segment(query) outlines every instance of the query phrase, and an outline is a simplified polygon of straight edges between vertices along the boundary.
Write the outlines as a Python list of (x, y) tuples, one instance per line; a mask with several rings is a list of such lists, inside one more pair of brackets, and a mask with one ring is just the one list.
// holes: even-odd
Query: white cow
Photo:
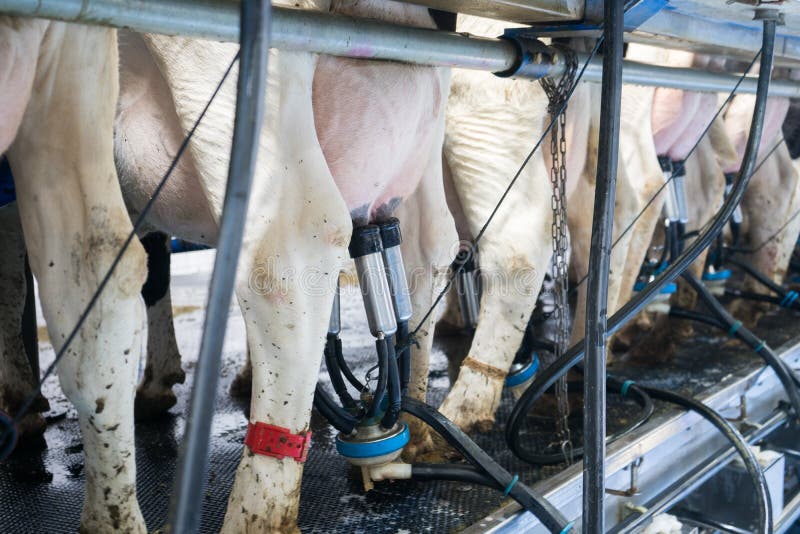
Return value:
[[(491, 428), (503, 386), (503, 381), (520, 343), (551, 256), (551, 189), (548, 168), (539, 151), (528, 164), (478, 245), (482, 287), (479, 322), (468, 354), (461, 365), (458, 376), (441, 407), (441, 412), (466, 430)], [(447, 113), (444, 160), (451, 187), (448, 198), (462, 240), (472, 241), (548, 121), (546, 96), (538, 84), (523, 80), (487, 79), (484, 74), (454, 69)], [(597, 130), (599, 122), (599, 85), (580, 84), (572, 98), (567, 116), (568, 213), (572, 246), (573, 267), (580, 276), (588, 267), (588, 245), (596, 164)], [(617, 231), (628, 224), (663, 180), (656, 158), (649, 126), (653, 88), (625, 87), (617, 210), (615, 217)], [(649, 210), (638, 226), (621, 241), (613, 258), (613, 296), (633, 287), (635, 275), (624, 278), (620, 274), (630, 272), (628, 265), (640, 266), (659, 210), (658, 204)], [(488, 37), (501, 33), (504, 24), (474, 17), (459, 16), (458, 30)], [(452, 306), (443, 319), (455, 323)], [(424, 399), (423, 381), (413, 393)], [(582, 337), (582, 318), (575, 327), (577, 337)], [(420, 442), (415, 445), (425, 450), (431, 443)]]
[[(132, 228), (121, 195), (113, 158), (114, 111), (118, 92), (116, 31), (30, 19), (0, 18), (0, 153), (6, 152), (15, 176), (19, 211), (33, 272), (38, 280), (43, 312), (54, 349), (59, 350)], [(58, 369), (62, 389), (77, 409), (84, 445), (87, 486), (81, 521), (84, 532), (145, 532), (143, 519), (135, 498), (133, 402), (143, 310), (139, 293), (145, 274), (143, 247), (133, 242)], [(20, 353), (4, 342), (0, 366), (4, 392), (16, 387), (23, 396), (30, 392), (29, 382), (13, 383), (15, 377), (9, 372)], [(5, 405), (15, 414), (19, 404)]]
[[(295, 52), (271, 51), (266, 111), (268, 122), (259, 141), (259, 157), (236, 289), (246, 324), (254, 377), (250, 421), (276, 425), (296, 434), (306, 433), (336, 278), (346, 261), (351, 228), (397, 215), (411, 231), (425, 223), (426, 231), (418, 241), (404, 243), (405, 265), (422, 273), (414, 297), (416, 311), (430, 306), (435, 285), (449, 264), (448, 246), (457, 239), (442, 187), (441, 152), (449, 77), (447, 70), (383, 62), (367, 62)], [(235, 45), (126, 33), (121, 39), (119, 108), (114, 122), (117, 63), (113, 31), (93, 29), (70, 34), (63, 25), (2, 20), (1, 41), (14, 45), (11, 63), (0, 61), (0, 72), (9, 73), (0, 93), (13, 99), (3, 109), (0, 150), (18, 134), (8, 153), (17, 179), (23, 223), (51, 337), (57, 349), (131, 226), (120, 196), (112, 156), (112, 140), (127, 204), (135, 213), (141, 209), (237, 49)], [(138, 293), (144, 278), (142, 248), (135, 242), (60, 370), (63, 388), (78, 410), (85, 442), (87, 490), (81, 529), (88, 531), (145, 532), (136, 498), (133, 453), (133, 398), (142, 309)], [(223, 87), (147, 221), (150, 226), (198, 243), (215, 243), (227, 170), (235, 99), (235, 75)], [(302, 463), (258, 454), (245, 449), (232, 492), (223, 532), (282, 532), (295, 530)], [(304, 1), (290, 5), (429, 28), (435, 27), (427, 9), (384, 0)], [(430, 323), (422, 330), (421, 347), (430, 351)], [(22, 121), (30, 85), (37, 89)], [(52, 157), (41, 157), (40, 146), (54, 151)], [(93, 80), (91, 92), (80, 81), (87, 76)]]
[[(684, 162), (685, 170), (686, 197), (697, 201), (689, 205), (689, 224), (687, 231), (698, 229), (706, 220), (698, 210), (699, 206), (705, 205), (700, 199), (704, 199), (716, 208), (721, 202), (724, 189), (724, 180), (720, 166), (730, 159), (732, 150), (726, 141), (721, 118), (711, 122), (719, 106), (718, 95), (710, 93), (700, 93), (658, 87), (655, 92), (652, 117), (654, 138), (657, 154), (676, 162)], [(665, 323), (666, 317), (659, 318), (653, 333), (649, 333), (653, 319), (645, 311), (636, 322), (625, 329), (617, 336), (615, 346), (624, 349), (634, 346), (630, 356), (644, 358), (648, 361), (669, 357), (675, 336), (685, 334)], [(721, 65), (707, 56), (680, 51), (671, 51), (664, 63), (673, 67), (686, 67), (719, 69)], [(679, 282), (679, 291), (672, 299), (674, 303), (684, 305), (691, 296), (691, 290)], [(705, 252), (693, 265), (692, 270), (699, 276), (705, 261)], [(691, 151), (710, 123), (709, 133), (703, 138), (694, 153), (689, 157)], [(655, 243), (662, 244), (663, 231), (660, 227), (656, 230)], [(646, 59), (651, 53), (649, 47), (639, 47)], [(649, 331), (641, 341), (643, 330)]]
[[(758, 169), (754, 174), (742, 200), (742, 222), (740, 247), (759, 249), (739, 257), (778, 284), (782, 283), (800, 231), (800, 217), (791, 218), (800, 208), (800, 160), (791, 158), (786, 142), (782, 141), (781, 128), (789, 110), (789, 100), (784, 98), (769, 98), (764, 123), (764, 131), (759, 148)], [(726, 115), (726, 123), (729, 135), (736, 148), (738, 157), (725, 171), (732, 172), (738, 171), (752, 117), (753, 95), (737, 97)], [(747, 326), (751, 328), (771, 305), (743, 299), (732, 302), (731, 311)], [(746, 276), (741, 289), (749, 292), (772, 294), (750, 276)]]
[[(245, 321), (253, 373), (250, 420), (284, 427), (294, 434), (306, 433), (337, 273), (348, 260), (346, 248), (353, 226), (386, 219), (402, 199), (412, 198), (395, 212), (406, 228), (425, 224), (426, 230), (418, 242), (405, 241), (404, 252), (407, 267), (429, 273), (415, 293), (415, 310), (425, 310), (432, 300), (433, 284), (449, 262), (447, 245), (455, 240), (454, 226), (444, 200), (441, 171), (441, 150), (448, 83), (447, 70), (383, 62), (368, 62), (295, 52), (271, 51), (266, 109), (267, 123), (259, 143), (259, 158), (236, 290)], [(134, 212), (140, 211), (181, 140), (238, 48), (234, 45), (126, 33), (121, 40), (121, 94), (116, 126), (116, 155), (126, 200)], [(235, 84), (232, 79), (225, 84), (148, 221), (152, 227), (197, 242), (214, 244), (226, 175), (232, 125)], [(302, 463), (255, 454), (246, 447), (232, 489), (223, 532), (295, 530)], [(393, 2), (375, 1), (300, 2), (300, 7), (433, 28), (427, 9)], [(422, 346), (429, 350), (431, 336), (422, 336)]]

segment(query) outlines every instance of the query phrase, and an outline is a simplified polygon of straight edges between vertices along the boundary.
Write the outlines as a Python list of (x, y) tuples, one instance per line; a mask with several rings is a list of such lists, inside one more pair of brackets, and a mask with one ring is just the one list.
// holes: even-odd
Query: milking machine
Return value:
[[(732, 317), (713, 294), (730, 293), (723, 288), (730, 275), (730, 271), (721, 267), (725, 258), (724, 249), (719, 248), (720, 236), (715, 240), (718, 245), (707, 263), (708, 267), (702, 283), (686, 270), (681, 275), (707, 308), (711, 315), (669, 306), (669, 295), (677, 290), (674, 282), (665, 286), (645, 309), (649, 311), (667, 313), (674, 317), (696, 321), (715, 326), (749, 345), (777, 374), (790, 400), (796, 416), (800, 416), (800, 391), (792, 372), (765, 342), (756, 336), (739, 321)], [(685, 171), (684, 162), (672, 160), (665, 156), (659, 156), (659, 162), (667, 180), (668, 193), (664, 207), (665, 217), (664, 221), (665, 237), (662, 256), (658, 262), (646, 260), (634, 290), (640, 291), (683, 252), (687, 238), (686, 227), (689, 221), (684, 181)], [(738, 239), (738, 229), (742, 219), (740, 207), (737, 203), (731, 217), (732, 234)], [(730, 196), (735, 176), (728, 174), (726, 178), (726, 198)], [(756, 272), (762, 278), (772, 286), (777, 286)], [(739, 265), (743, 263), (728, 259), (727, 261)]]
[[(398, 457), (409, 438), (407, 425), (398, 422), (401, 405), (401, 379), (395, 345), (395, 336), (398, 331), (398, 312), (402, 310), (406, 324), (410, 316), (410, 305), (400, 249), (399, 224), (394, 220), (384, 233), (380, 227), (372, 225), (355, 228), (349, 248), (350, 254), (354, 260), (370, 332), (376, 339), (378, 379), (374, 392), (364, 386), (358, 403), (350, 397), (340, 373), (342, 359), (328, 356), (331, 351), (326, 349), (326, 363), (339, 398), (358, 422), (350, 433), (341, 432), (335, 441), (338, 452), (354, 465), (361, 467), (366, 485), (370, 482), (369, 468), (389, 463)], [(329, 335), (336, 335), (334, 346), (341, 349), (338, 331), (331, 333), (330, 330), (338, 329), (338, 295), (336, 296)], [(384, 234), (390, 239), (385, 247), (382, 239)], [(397, 277), (399, 268), (403, 282)]]
[[(557, 510), (497, 464), (466, 435), (434, 409), (419, 401), (406, 397), (401, 400), (401, 390), (407, 389), (410, 369), (410, 344), (408, 338), (408, 325), (412, 312), (408, 286), (400, 246), (402, 240), (399, 221), (393, 219), (384, 224), (363, 226), (355, 229), (348, 249), (354, 261), (371, 334), (375, 337), (378, 377), (374, 390), (370, 390), (368, 381), (360, 382), (349, 368), (342, 352), (339, 291), (335, 295), (324, 355), (327, 368), (334, 389), (343, 406), (338, 406), (318, 383), (315, 393), (315, 406), (339, 432), (336, 441), (337, 451), (361, 471), (365, 489), (371, 489), (373, 481), (388, 479), (435, 479), (468, 481), (494, 488), (513, 498), (537, 516), (554, 532), (567, 532), (572, 527)], [(400, 408), (426, 422), (474, 465), (410, 465), (396, 461), (410, 438), (407, 424), (398, 421)], [(361, 393), (357, 401), (348, 392), (345, 379)], [(529, 367), (520, 374), (530, 374)]]

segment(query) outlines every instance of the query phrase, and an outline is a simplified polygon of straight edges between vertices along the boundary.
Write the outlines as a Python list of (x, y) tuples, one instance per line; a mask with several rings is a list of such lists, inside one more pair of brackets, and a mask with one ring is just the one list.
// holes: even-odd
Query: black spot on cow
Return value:
[(170, 278), (170, 261), (169, 238), (166, 234), (158, 232), (152, 232), (141, 239), (142, 244), (147, 254), (147, 261), (148, 273), (146, 281), (142, 288), (142, 295), (145, 301), (146, 306), (151, 307), (162, 298), (165, 296), (169, 288)]
[(782, 126), (783, 135), (789, 150), (790, 156), (793, 159), (800, 157), (800, 101), (793, 100), (790, 105), (787, 115)]

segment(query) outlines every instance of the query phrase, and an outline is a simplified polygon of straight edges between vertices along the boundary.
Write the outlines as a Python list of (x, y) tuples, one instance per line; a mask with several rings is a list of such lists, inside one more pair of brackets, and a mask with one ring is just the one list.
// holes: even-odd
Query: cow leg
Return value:
[[(467, 356), (462, 363), (456, 380), (440, 408), (441, 412), (466, 431), (479, 430), (486, 431), (492, 427), (504, 385), (504, 379), (520, 345), (550, 260), (552, 215), (549, 178), (541, 157), (536, 157), (529, 162), (524, 173), (506, 198), (496, 219), (487, 229), (478, 245), (482, 292), (478, 324)], [(485, 221), (506, 186), (505, 182), (497, 181), (496, 176), (510, 176), (529, 148), (520, 146), (513, 155), (502, 160), (505, 165), (498, 168), (486, 163), (488, 159), (483, 152), (474, 150), (475, 134), (467, 129), (449, 136), (446, 147), (455, 185), (475, 233)], [(528, 119), (527, 128), (535, 127), (537, 121)], [(502, 224), (513, 217), (513, 223)], [(500, 147), (488, 146), (489, 151)]]
[[(489, 227), (480, 244), (480, 259), (482, 294), (479, 320), (469, 352), (462, 364), (456, 381), (439, 410), (464, 430), (489, 431), (494, 424), (495, 412), (499, 405), (506, 375), (519, 347), (550, 259), (549, 254), (551, 237), (549, 230), (552, 218), (549, 195), (540, 195), (533, 198), (540, 201), (534, 206), (526, 195), (519, 198), (526, 204), (510, 203), (503, 208), (515, 211), (516, 224), (503, 227)], [(531, 175), (539, 191), (548, 191), (547, 174), (542, 170)]]
[[(249, 420), (283, 427), (295, 434), (308, 432), (312, 404), (338, 274), (348, 257), (346, 248), (351, 234), (351, 224), (346, 206), (334, 182), (315, 135), (311, 95), (314, 61), (310, 54), (283, 52), (271, 54), (268, 99), (265, 129), (262, 136), (262, 166), (256, 175), (237, 281), (237, 296), (245, 321), (252, 368), (252, 392)], [(222, 533), (258, 532), (298, 532), (296, 521), (303, 464), (290, 457), (280, 459), (255, 453), (245, 446), (229, 500)]]
[[(104, 28), (51, 23), (42, 41), (33, 93), (17, 136), (8, 153), (16, 181), (18, 202), (32, 269), (38, 280), (43, 311), (53, 346), (58, 351), (120, 249), (131, 225), (119, 188), (113, 157), (113, 123), (118, 89), (116, 31)], [(86, 491), (81, 520), (81, 532), (145, 532), (145, 525), (136, 500), (133, 419), (133, 405), (143, 311), (139, 291), (145, 278), (143, 249), (137, 241), (132, 243), (58, 368), (61, 388), (76, 408), (84, 444)]]
[(170, 292), (170, 241), (168, 235), (158, 232), (147, 234), (141, 241), (147, 254), (148, 276), (141, 292), (147, 308), (148, 329), (147, 358), (143, 379), (136, 392), (135, 413), (137, 419), (156, 416), (165, 412), (178, 402), (171, 386), (185, 381), (185, 374), (181, 367), (181, 358), (175, 335)]
[[(401, 223), (403, 234), (402, 252), (408, 280), (413, 311), (409, 326), (412, 330), (417, 327), (445, 285), (458, 240), (452, 216), (447, 208), (443, 187), (441, 149), (437, 146), (431, 156), (425, 173), (415, 193), (403, 202), (395, 213)], [(417, 345), (411, 345), (411, 369), (408, 396), (426, 403), (431, 353), (433, 342), (437, 309), (425, 320), (416, 336)], [(411, 440), (404, 453), (408, 459), (433, 447), (427, 425), (412, 417), (404, 417), (405, 422), (409, 425)]]
[[(746, 192), (741, 205), (747, 226), (747, 240), (750, 247), (762, 247), (756, 251), (745, 256), (744, 260), (776, 283), (782, 283), (800, 231), (800, 217), (786, 224), (788, 220), (800, 209), (800, 182), (797, 171), (790, 158), (785, 143), (777, 150), (754, 176)], [(732, 310), (746, 326), (753, 327), (764, 313), (770, 309), (774, 309), (774, 305), (740, 298), (732, 304)], [(750, 276), (745, 276), (742, 290), (772, 295), (774, 294)]]
[[(31, 367), (23, 341), (22, 324), (27, 292), (27, 286), (25, 276), (25, 260), (26, 250), (16, 204), (12, 203), (0, 209), (0, 248), (3, 260), (0, 265), (0, 337), (0, 409), (10, 415), (15, 415), (23, 403), (33, 393), (38, 380)], [(49, 407), (47, 400), (40, 394), (30, 413), (24, 417), (18, 427), (18, 431), (22, 439), (41, 435), (45, 429), (45, 420), (39, 412), (46, 411)]]

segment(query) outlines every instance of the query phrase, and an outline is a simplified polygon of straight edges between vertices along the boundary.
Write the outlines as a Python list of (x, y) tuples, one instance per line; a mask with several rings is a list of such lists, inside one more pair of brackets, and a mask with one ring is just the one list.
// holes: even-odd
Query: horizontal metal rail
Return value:
[[(726, 462), (735, 456), (728, 449), (728, 442), (717, 433), (710, 431), (711, 426), (697, 414), (680, 410), (672, 410), (654, 417), (640, 429), (610, 445), (607, 454), (607, 487), (624, 488), (629, 484), (631, 463), (643, 460), (638, 476), (638, 484), (641, 494), (634, 497), (607, 496), (607, 528), (617, 530), (625, 528), (619, 513), (625, 504), (656, 506), (667, 501), (674, 503), (676, 494), (681, 493), (675, 483), (680, 480), (693, 486), (700, 479), (724, 466), (715, 459)], [(732, 417), (740, 415), (743, 396), (747, 407), (748, 421), (757, 421), (764, 427), (746, 436), (750, 440), (763, 437), (761, 430), (768, 432), (784, 424), (785, 416), (774, 408), (785, 397), (777, 377), (770, 368), (751, 369), (745, 374), (730, 377), (698, 396), (699, 400), (724, 415)], [(553, 477), (537, 482), (533, 488), (558, 507), (567, 518), (576, 519), (580, 516), (582, 493), (581, 463), (577, 463)], [(547, 532), (535, 518), (513, 503), (502, 507), (464, 531), (470, 534), (490, 532), (530, 532), (536, 534)], [(800, 338), (784, 345), (778, 349), (780, 355), (791, 368), (800, 366)], [(794, 501), (784, 508), (784, 516), (788, 512), (794, 513)], [(713, 454), (714, 460), (709, 460), (709, 451), (717, 451)], [(672, 461), (678, 454), (682, 461), (677, 463)], [(635, 516), (625, 521), (626, 525), (636, 520)]]
[[(686, 476), (673, 483), (668, 489), (655, 499), (646, 503), (647, 513), (639, 515), (632, 515), (610, 531), (613, 533), (623, 533), (632, 532), (658, 514), (664, 512), (697, 488), (703, 483), (721, 470), (737, 457), (737, 452), (730, 446), (726, 446), (724, 450), (715, 452), (697, 471)], [(760, 422), (757, 430), (745, 436), (746, 441), (751, 444), (756, 443), (782, 426), (786, 421), (786, 412), (778, 412), (765, 421)]]
[[(519, 60), (518, 48), (508, 40), (477, 37), (454, 33), (406, 27), (315, 12), (275, 7), (272, 25), (272, 47), (281, 49), (312, 52), (348, 57), (400, 61), (425, 65), (457, 67), (492, 72), (509, 71)], [(220, 0), (30, 0), (0, 0), (0, 12), (20, 16), (32, 16), (74, 22), (129, 28), (140, 32), (187, 36), (233, 42), (239, 42), (238, 7), (236, 3)], [(623, 83), (709, 92), (726, 92), (733, 87), (739, 77), (735, 74), (715, 73), (693, 69), (671, 68), (624, 61)], [(772, 84), (770, 96), (800, 97), (800, 83), (780, 79)], [(595, 60), (589, 64), (583, 79), (590, 82), (600, 82), (603, 62)], [(756, 77), (748, 77), (740, 86), (738, 93), (755, 93)], [(557, 64), (542, 70), (550, 75), (560, 75), (563, 65)], [(579, 61), (586, 60), (585, 56), (579, 55)]]

